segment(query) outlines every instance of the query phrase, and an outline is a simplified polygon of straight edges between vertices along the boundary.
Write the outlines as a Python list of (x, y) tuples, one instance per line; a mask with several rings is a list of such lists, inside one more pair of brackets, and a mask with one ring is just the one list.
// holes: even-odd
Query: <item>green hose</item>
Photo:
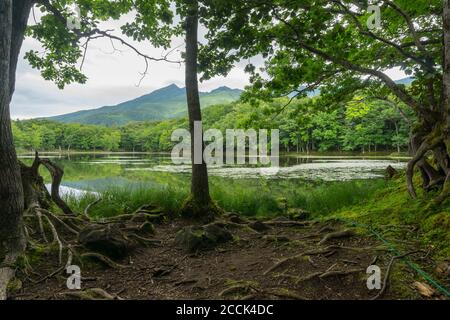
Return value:
[[(408, 266), (414, 270), (429, 282), (433, 286), (442, 293), (448, 297), (450, 297), (450, 292), (441, 284), (436, 280), (435, 280), (429, 275), (415, 264), (408, 259), (407, 258), (403, 258)], [(351, 220), (346, 220), (355, 226), (362, 227), (370, 231), (374, 235), (381, 241), (388, 246), (391, 251), (397, 255), (401, 255), (399, 251), (395, 248), (393, 244), (387, 241), (379, 232), (375, 230), (370, 226)]]

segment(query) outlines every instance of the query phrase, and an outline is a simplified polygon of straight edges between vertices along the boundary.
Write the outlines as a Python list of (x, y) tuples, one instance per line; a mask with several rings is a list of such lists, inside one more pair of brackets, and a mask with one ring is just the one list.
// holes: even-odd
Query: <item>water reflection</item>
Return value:
[[(132, 184), (144, 184), (156, 187), (189, 182), (190, 165), (173, 165), (169, 154), (142, 154), (112, 153), (110, 154), (41, 154), (42, 157), (48, 157), (62, 166), (65, 172), (61, 192), (65, 194), (81, 190), (100, 191), (112, 186), (120, 186)], [(288, 155), (280, 157), (280, 167), (278, 173), (272, 176), (265, 176), (261, 174), (261, 168), (255, 165), (209, 166), (209, 173), (213, 179), (232, 180), (262, 179), (271, 180), (300, 180), (313, 182), (322, 181), (342, 181), (358, 179), (370, 179), (383, 177), (385, 168), (390, 165), (395, 168), (400, 170), (405, 168), (407, 159), (403, 158), (337, 155), (315, 155), (311, 156)], [(22, 155), (23, 162), (31, 163), (33, 155)]]

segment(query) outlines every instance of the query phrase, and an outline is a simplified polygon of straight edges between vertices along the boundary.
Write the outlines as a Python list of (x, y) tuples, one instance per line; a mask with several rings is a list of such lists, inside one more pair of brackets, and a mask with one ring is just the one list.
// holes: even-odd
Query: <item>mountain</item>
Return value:
[[(186, 92), (185, 88), (181, 88), (174, 84), (168, 86), (154, 91), (149, 94), (140, 97), (114, 106), (105, 106), (97, 109), (85, 110), (58, 116), (51, 117), (46, 119), (67, 123), (74, 123), (104, 125), (110, 126), (115, 125), (122, 125), (134, 121), (160, 120), (183, 117), (187, 115)], [(223, 86), (208, 92), (201, 92), (200, 97), (202, 108), (217, 104), (229, 103), (238, 100), (242, 92), (240, 89), (233, 89)]]
[(395, 81), (396, 84), (400, 84), (408, 86), (409, 85), (414, 81), (414, 78), (412, 77), (405, 77), (407, 78), (403, 78)]
[[(414, 78), (412, 77), (407, 77), (405, 78), (404, 78), (394, 81), (396, 84), (401, 85), (409, 86), (414, 80)], [(318, 89), (313, 89), (312, 91), (308, 91), (307, 94), (308, 97), (314, 97), (320, 95), (320, 88), (316, 88)], [(304, 86), (300, 86), (299, 90), (303, 90), (307, 87)], [(289, 96), (291, 97), (295, 95), (295, 93), (293, 93)]]

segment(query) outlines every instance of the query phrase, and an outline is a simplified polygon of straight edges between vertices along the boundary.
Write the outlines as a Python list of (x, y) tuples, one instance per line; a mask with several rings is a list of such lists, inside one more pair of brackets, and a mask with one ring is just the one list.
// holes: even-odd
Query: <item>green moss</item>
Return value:
[(13, 294), (16, 292), (20, 291), (22, 288), (22, 282), (20, 279), (16, 278), (14, 278), (8, 283), (7, 290), (9, 294)]
[(194, 220), (198, 222), (211, 222), (216, 218), (224, 214), (224, 212), (215, 202), (210, 200), (209, 202), (205, 204), (197, 202), (190, 195), (186, 200), (182, 206), (180, 211), (180, 215), (184, 218), (190, 219)]
[[(336, 218), (344, 221), (360, 223), (378, 230), (388, 239), (404, 239), (408, 241), (416, 241), (424, 247), (433, 248), (433, 257), (447, 259), (450, 255), (450, 206), (445, 204), (438, 206), (432, 203), (438, 193), (432, 193), (426, 194), (418, 187), (418, 197), (413, 200), (408, 193), (404, 176), (401, 176), (387, 184), (385, 188), (378, 190), (372, 194), (368, 200), (355, 205), (338, 210), (330, 214), (315, 214), (312, 218), (327, 219)], [(414, 181), (417, 186), (420, 186), (420, 177), (415, 177)], [(411, 233), (413, 227), (415, 231)]]

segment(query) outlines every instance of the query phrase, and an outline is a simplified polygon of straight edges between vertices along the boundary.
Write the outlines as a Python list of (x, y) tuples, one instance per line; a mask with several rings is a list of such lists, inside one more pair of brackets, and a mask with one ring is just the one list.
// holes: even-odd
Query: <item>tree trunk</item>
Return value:
[(437, 159), (440, 164), (446, 169), (446, 176), (443, 189), (441, 195), (436, 200), (437, 204), (443, 202), (446, 198), (450, 196), (450, 156), (449, 158), (450, 150), (450, 0), (444, 0), (443, 17), (444, 47), (443, 77), (443, 106), (445, 121), (443, 132), (444, 136), (444, 143), (445, 145), (440, 148), (443, 155)]
[(26, 243), (24, 238), (22, 217), (24, 208), (24, 195), (21, 178), (20, 168), (17, 158), (13, 141), (10, 116), (10, 103), (15, 86), (15, 75), (17, 63), (32, 2), (28, 0), (1, 0), (0, 5), (0, 178), (0, 259), (2, 266), (0, 270), (0, 300), (6, 298), (6, 288), (9, 281), (14, 275), (14, 270), (10, 267), (25, 248)]
[[(203, 152), (204, 148), (203, 137), (203, 133), (201, 133), (201, 141), (195, 141), (194, 128), (195, 122), (202, 121), (197, 74), (198, 54), (198, 25), (199, 21), (198, 14), (198, 0), (186, 0), (187, 9), (187, 13), (185, 25), (186, 39), (186, 48), (185, 61), (186, 65), (185, 78), (189, 121), (189, 125), (191, 136), (191, 156), (192, 166), (191, 189), (191, 195), (182, 210), (182, 214), (187, 217), (209, 220), (211, 213), (211, 206), (212, 202), (210, 197), (209, 190), (207, 166), (203, 159)], [(202, 152), (200, 163), (195, 163), (195, 150), (196, 144), (200, 143)]]

